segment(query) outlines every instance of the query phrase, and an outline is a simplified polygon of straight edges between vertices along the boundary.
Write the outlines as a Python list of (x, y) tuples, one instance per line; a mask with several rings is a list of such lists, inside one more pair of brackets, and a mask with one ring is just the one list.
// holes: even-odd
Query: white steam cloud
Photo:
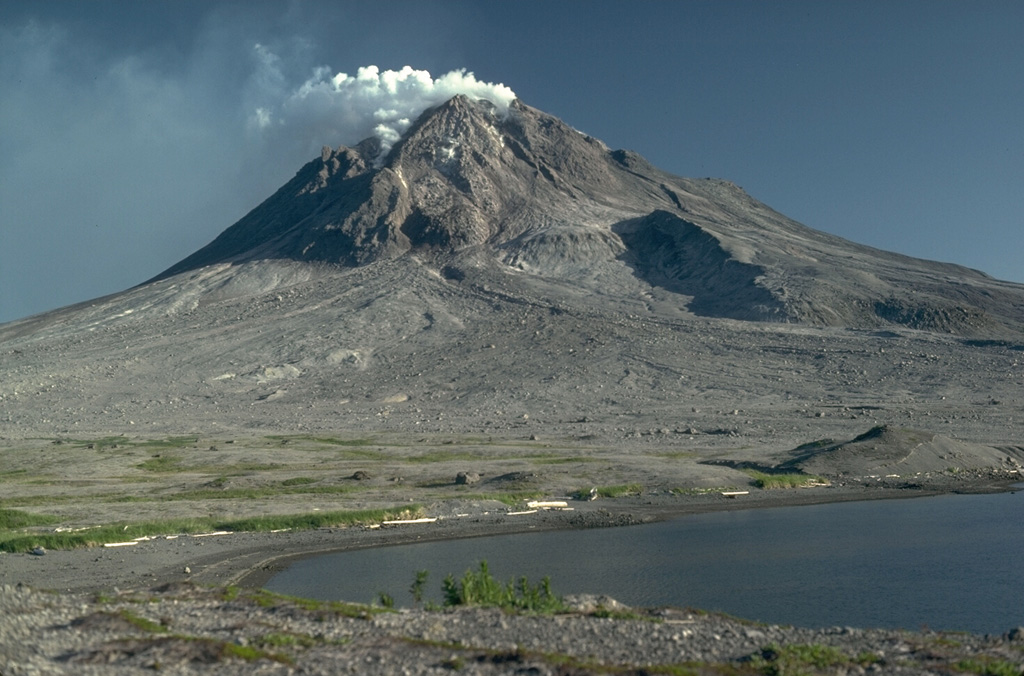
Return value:
[(506, 114), (515, 94), (508, 86), (477, 80), (474, 74), (463, 69), (451, 71), (435, 79), (425, 70), (416, 70), (408, 66), (397, 71), (380, 69), (373, 65), (359, 68), (354, 76), (343, 73), (332, 74), (328, 67), (320, 67), (302, 84), (289, 90), (285, 85), (278, 58), (262, 45), (256, 45), (255, 51), (261, 70), (259, 77), (265, 95), (264, 104), (256, 106), (248, 120), (250, 129), (264, 137), (295, 136), (306, 139), (308, 153), (312, 154), (323, 145), (353, 145), (370, 136), (377, 136), (382, 144), (382, 157), (424, 110), (442, 103), (460, 93), (474, 100), (486, 100), (494, 104), (500, 114)]

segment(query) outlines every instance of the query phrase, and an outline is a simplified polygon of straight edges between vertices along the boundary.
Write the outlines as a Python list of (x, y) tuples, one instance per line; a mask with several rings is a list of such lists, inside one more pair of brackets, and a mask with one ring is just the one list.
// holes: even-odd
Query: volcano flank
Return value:
[(725, 181), (684, 179), (662, 172), (629, 151), (613, 151), (555, 118), (515, 101), (507, 114), (500, 116), (491, 104), (459, 96), (425, 113), (392, 150), (381, 157), (379, 142), (372, 138), (353, 148), (323, 149), (321, 157), (304, 166), (286, 186), (207, 246), (166, 271), (157, 280), (214, 265), (283, 261), (321, 262), (351, 267), (412, 255), (449, 275), (463, 276), (465, 267), (486, 267), (512, 278), (517, 270), (535, 278), (612, 296), (635, 297), (649, 287), (669, 292), (680, 308), (700, 316), (863, 328), (895, 325), (967, 335), (1022, 329), (1022, 290), (957, 266), (926, 262), (863, 247), (801, 226), (752, 199), (738, 187)]
[[(353, 147), (326, 148), (278, 191), (207, 245), (139, 287), (0, 326), (1, 420), (5, 436), (144, 433), (285, 431), (308, 434), (343, 429), (354, 434), (473, 435), (526, 442), (628, 446), (625, 455), (658, 451), (660, 459), (611, 473), (649, 483), (664, 475), (664, 458), (673, 456), (768, 464), (816, 439), (852, 440), (878, 425), (916, 429), (1009, 450), (984, 461), (999, 468), (1021, 443), (1024, 288), (960, 266), (916, 259), (863, 246), (808, 228), (770, 209), (727, 180), (682, 178), (657, 169), (633, 152), (615, 149), (516, 99), (504, 110), (460, 95), (424, 112), (391, 147), (372, 137)], [(694, 481), (712, 484), (735, 475), (724, 465), (701, 465)], [(939, 443), (932, 469), (942, 462), (947, 446)]]

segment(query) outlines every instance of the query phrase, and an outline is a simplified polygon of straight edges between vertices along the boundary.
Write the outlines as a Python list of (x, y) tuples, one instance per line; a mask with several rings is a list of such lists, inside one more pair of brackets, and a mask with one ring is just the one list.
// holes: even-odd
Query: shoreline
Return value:
[(185, 582), (208, 586), (234, 585), (257, 589), (275, 574), (298, 560), (333, 552), (425, 542), (542, 531), (599, 528), (644, 524), (708, 512), (800, 506), (827, 503), (887, 499), (907, 499), (957, 493), (987, 493), (1014, 490), (1012, 482), (904, 488), (850, 486), (779, 490), (753, 490), (747, 495), (731, 498), (716, 494), (687, 496), (659, 495), (569, 503), (571, 510), (551, 510), (510, 517), (504, 504), (464, 501), (428, 506), (424, 511), (448, 512), (432, 523), (382, 527), (352, 527), (283, 532), (241, 532), (202, 536), (163, 536), (130, 546), (48, 551), (44, 555), (0, 553), (0, 584), (24, 584), (30, 587), (61, 592), (118, 593)]
[[(346, 543), (315, 550), (275, 554), (260, 562), (256, 567), (241, 572), (229, 583), (248, 588), (260, 588), (274, 575), (299, 561), (325, 554), (375, 547), (389, 547), (424, 542), (433, 542), (545, 531), (624, 527), (671, 520), (688, 516), (713, 512), (794, 507), (831, 503), (886, 499), (908, 499), (946, 494), (945, 491), (916, 491), (910, 495), (906, 489), (881, 489), (884, 493), (862, 495), (858, 491), (834, 495), (827, 495), (806, 493), (783, 496), (758, 496), (748, 500), (726, 498), (684, 504), (642, 504), (638, 501), (626, 499), (606, 500), (601, 503), (572, 503), (574, 512), (551, 511), (543, 515), (543, 522), (496, 523), (500, 516), (488, 523), (463, 524), (463, 532), (451, 534), (439, 531), (395, 533), (388, 541), (377, 544)], [(579, 505), (596, 505), (595, 510), (575, 511)]]

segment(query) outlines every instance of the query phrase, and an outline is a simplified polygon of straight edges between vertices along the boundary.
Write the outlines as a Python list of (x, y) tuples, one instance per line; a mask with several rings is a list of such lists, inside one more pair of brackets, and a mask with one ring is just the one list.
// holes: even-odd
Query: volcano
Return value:
[(1019, 435), (1024, 288), (960, 266), (910, 258), (846, 241), (787, 219), (726, 180), (682, 178), (657, 169), (634, 152), (609, 149), (604, 143), (516, 100), (505, 110), (460, 95), (424, 113), (390, 149), (372, 137), (353, 147), (326, 148), (282, 188), (207, 245), (138, 288), (0, 326), (0, 398), (7, 432), (111, 431), (138, 424), (155, 433), (186, 428), (359, 429), (572, 436), (660, 443), (683, 436), (712, 444), (741, 436), (756, 444), (791, 448), (812, 435), (851, 439), (873, 425), (908, 426), (930, 416), (938, 429), (1003, 443)]
[(458, 96), (424, 114), (397, 146), (381, 157), (379, 142), (371, 138), (353, 148), (323, 149), (321, 157), (304, 166), (286, 186), (207, 246), (160, 275), (157, 280), (214, 265), (286, 261), (316, 262), (351, 267), (412, 254), (450, 278), (462, 279), (470, 268), (483, 266), (511, 281), (524, 277), (608, 296), (636, 297), (653, 288), (669, 293), (680, 309), (699, 316), (861, 328), (894, 325), (966, 335), (1024, 329), (1024, 297), (1019, 286), (1005, 284), (963, 267), (922, 261), (865, 247), (804, 227), (751, 198), (742, 189), (727, 181), (683, 179), (659, 170), (634, 153), (609, 149), (600, 141), (575, 130), (560, 120), (517, 102), (502, 116), (489, 103)]

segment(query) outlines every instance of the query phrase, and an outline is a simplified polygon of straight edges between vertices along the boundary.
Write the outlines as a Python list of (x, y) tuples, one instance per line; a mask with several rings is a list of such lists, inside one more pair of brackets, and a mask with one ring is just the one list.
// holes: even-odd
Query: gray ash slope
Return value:
[(1024, 328), (1024, 293), (1020, 286), (1005, 284), (965, 268), (907, 258), (854, 244), (805, 227), (778, 214), (726, 181), (683, 179), (658, 170), (633, 153), (613, 150), (546, 114), (516, 102), (502, 119), (484, 102), (475, 103), (460, 95), (427, 113), (380, 162), (379, 145), (371, 138), (355, 148), (326, 149), (277, 193), (203, 249), (161, 274), (159, 279), (215, 264), (286, 260), (356, 266), (417, 252), (456, 280), (465, 274), (460, 268), (487, 264), (612, 295), (635, 296), (645, 284), (670, 291), (687, 310), (701, 316), (853, 327), (897, 325), (965, 334)]
[(543, 113), (516, 102), (503, 117), (486, 104), (458, 97), (427, 112), (384, 157), (372, 139), (352, 148), (326, 149), (279, 191), (207, 246), (143, 285), (121, 293), (0, 326), (0, 437), (99, 432), (153, 434), (247, 430), (364, 430), (589, 439), (595, 443), (682, 446), (708, 456), (786, 451), (818, 438), (852, 439), (878, 424), (911, 427), (990, 444), (1019, 444), (1024, 416), (1024, 287), (957, 266), (918, 260), (851, 243), (788, 220), (724, 180), (680, 178), (658, 170), (633, 153), (613, 150)]

